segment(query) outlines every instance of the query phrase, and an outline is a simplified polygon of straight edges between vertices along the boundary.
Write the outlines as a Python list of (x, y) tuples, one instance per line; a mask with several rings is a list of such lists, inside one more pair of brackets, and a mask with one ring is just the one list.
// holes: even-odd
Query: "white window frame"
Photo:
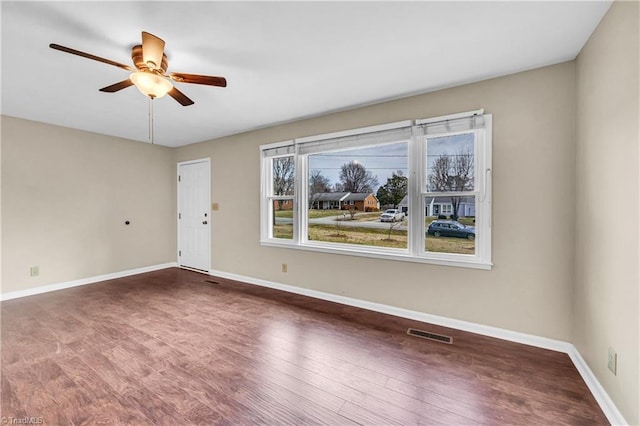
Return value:
[[(295, 152), (286, 152), (265, 156), (265, 151), (276, 151), (280, 148), (284, 149), (295, 146), (293, 140), (279, 142), (260, 146), (261, 158), (260, 166), (261, 168), (261, 189), (260, 194), (261, 230), (261, 241), (285, 241), (290, 244), (297, 239), (297, 231), (299, 227), (296, 226), (297, 204), (297, 187), (299, 179)], [(273, 177), (272, 160), (278, 158), (286, 157), (293, 156), (294, 160), (295, 175), (294, 182), (294, 191), (293, 195), (279, 196), (273, 194)], [(278, 239), (273, 237), (273, 230), (272, 226), (273, 220), (272, 214), (276, 214), (273, 210), (273, 202), (279, 200), (291, 200), (293, 205), (293, 237), (291, 240), (287, 239)]]
[[(260, 146), (261, 158), (261, 245), (376, 258), (480, 269), (491, 270), (491, 178), (492, 116), (480, 110), (420, 120), (400, 122), (296, 139)], [(308, 240), (308, 158), (309, 154), (300, 154), (300, 147), (307, 143), (315, 143), (339, 137), (356, 135), (412, 127), (412, 135), (409, 142), (408, 178), (408, 210), (407, 249), (401, 249)], [(473, 193), (475, 200), (477, 237), (475, 255), (428, 252), (424, 248), (426, 227), (424, 218), (426, 194), (433, 195), (423, 188), (426, 181), (426, 137), (422, 126), (434, 123), (453, 123), (457, 120), (481, 115), (484, 122), (484, 128), (471, 130), (456, 130), (428, 135), (429, 138), (476, 131), (474, 159), (474, 190), (463, 194)], [(270, 203), (275, 199), (269, 192), (272, 184), (272, 175), (270, 158), (292, 154), (264, 156), (265, 150), (293, 145), (294, 149), (295, 178), (293, 204), (293, 239), (272, 238)], [(452, 193), (439, 193), (439, 196), (448, 196)]]

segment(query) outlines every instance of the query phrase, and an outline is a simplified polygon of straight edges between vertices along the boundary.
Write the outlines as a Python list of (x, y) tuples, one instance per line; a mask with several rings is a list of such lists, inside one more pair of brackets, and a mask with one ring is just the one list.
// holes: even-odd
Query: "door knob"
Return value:
[(202, 224), (206, 225), (208, 222), (207, 221), (203, 221)]

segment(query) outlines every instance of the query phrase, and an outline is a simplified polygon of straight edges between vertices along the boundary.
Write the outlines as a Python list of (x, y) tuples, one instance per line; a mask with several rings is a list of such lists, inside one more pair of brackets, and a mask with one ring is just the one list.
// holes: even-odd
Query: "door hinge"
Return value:
[(181, 213), (179, 213), (178, 216), (179, 219), (181, 219)]
[(181, 175), (179, 175), (178, 178), (178, 182), (181, 182)]
[(179, 258), (181, 255), (181, 250), (179, 250)]

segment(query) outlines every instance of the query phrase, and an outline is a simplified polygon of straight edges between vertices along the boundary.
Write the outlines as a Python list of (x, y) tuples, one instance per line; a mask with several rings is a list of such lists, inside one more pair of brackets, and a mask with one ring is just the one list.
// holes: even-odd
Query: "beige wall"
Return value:
[[(2, 293), (175, 261), (175, 166), (172, 149), (3, 116), (1, 130), (2, 148)], [(29, 277), (29, 268), (36, 265), (40, 267), (40, 277)], [(125, 227), (124, 220), (131, 220), (131, 225)]]
[[(571, 288), (573, 280), (573, 250), (575, 91), (574, 62), (554, 66), (482, 82), (233, 136), (177, 149), (177, 161), (208, 157), (212, 158), (212, 201), (220, 204), (220, 210), (212, 213), (212, 265), (213, 269), (317, 290), (566, 341), (570, 340)], [(328, 254), (259, 246), (259, 145), (292, 138), (408, 119), (424, 118), (471, 110), (479, 107), (494, 115), (493, 150), (494, 180), (493, 195), (493, 270), (486, 271)], [(281, 273), (281, 263), (288, 263), (289, 273)], [(365, 275), (376, 280), (361, 280)]]
[[(640, 424), (639, 322), (639, 282), (638, 265), (640, 261), (639, 238), (639, 145), (640, 141), (639, 76), (639, 2), (615, 2), (577, 58), (577, 193), (576, 216), (576, 274), (574, 294), (573, 342), (590, 367), (630, 424)], [(616, 377), (607, 368), (608, 346), (618, 352), (618, 372)]]

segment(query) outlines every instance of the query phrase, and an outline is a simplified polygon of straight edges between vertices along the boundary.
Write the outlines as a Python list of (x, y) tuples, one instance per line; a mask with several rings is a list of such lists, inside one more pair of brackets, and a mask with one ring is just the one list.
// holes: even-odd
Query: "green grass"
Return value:
[(273, 237), (279, 239), (289, 239), (289, 240), (293, 238), (293, 224), (277, 224), (273, 226)]
[[(334, 216), (338, 216), (342, 217), (343, 214), (349, 215), (348, 211), (344, 210), (309, 210), (309, 218), (313, 219), (314, 218), (321, 218)], [(276, 217), (285, 218), (293, 218), (293, 210), (283, 210), (281, 211), (276, 211), (275, 213)]]
[(435, 237), (428, 234), (425, 240), (425, 250), (432, 252), (463, 254), (473, 255), (475, 252), (475, 241), (470, 241), (466, 239), (449, 237)]
[[(363, 228), (358, 228), (343, 226), (309, 224), (309, 240), (314, 241), (341, 243), (378, 247), (407, 248), (407, 231), (392, 229), (389, 240), (389, 229)], [(475, 242), (460, 238), (444, 237), (435, 237), (428, 234), (425, 239), (425, 250), (432, 252), (463, 254), (473, 255), (475, 251)], [(274, 238), (283, 239), (293, 239), (293, 224), (278, 224), (273, 227)], [(472, 218), (461, 218), (460, 222), (469, 225), (474, 225)], [(424, 218), (427, 224), (434, 220), (434, 217)]]
[(309, 225), (309, 240), (316, 241), (331, 242), (382, 247), (406, 248), (407, 240), (406, 231), (396, 230), (391, 230), (390, 236), (388, 230), (382, 229), (340, 227), (324, 225)]
[(279, 218), (293, 218), (293, 211), (291, 210), (280, 210), (282, 211), (277, 211), (275, 212), (275, 216)]

